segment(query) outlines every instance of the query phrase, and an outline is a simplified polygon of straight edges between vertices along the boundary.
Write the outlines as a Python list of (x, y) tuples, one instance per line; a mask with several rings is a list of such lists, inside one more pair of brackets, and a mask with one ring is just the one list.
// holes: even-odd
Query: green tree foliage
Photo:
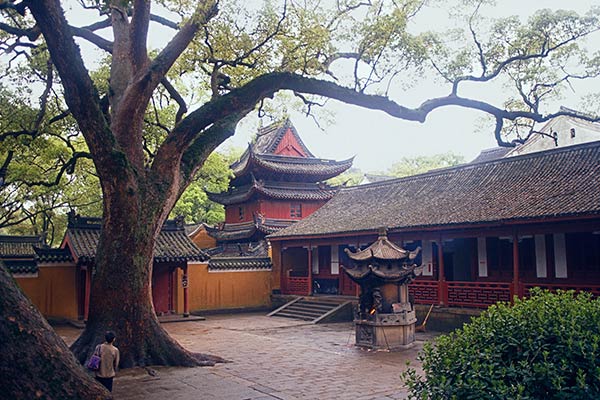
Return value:
[(404, 157), (390, 167), (385, 174), (397, 177), (403, 177), (426, 172), (431, 170), (454, 166), (464, 163), (465, 161), (464, 156), (450, 152), (428, 156)]
[(346, 171), (336, 177), (332, 178), (327, 181), (330, 185), (337, 186), (341, 185), (346, 186), (354, 186), (360, 184), (363, 179), (364, 175), (362, 171), (359, 168), (353, 167)]
[(179, 215), (184, 216), (185, 223), (198, 223), (202, 222), (210, 224), (214, 224), (224, 221), (225, 214), (223, 205), (213, 202), (208, 199), (206, 192), (218, 193), (227, 190), (232, 173), (229, 167), (227, 157), (219, 153), (212, 153), (203, 166), (196, 175), (193, 181), (182, 195), (171, 213), (172, 218)]
[[(18, 69), (7, 71), (7, 77), (11, 78), (11, 83), (0, 85), (0, 161), (11, 159), (6, 172), (4, 186), (0, 193), (0, 231), (5, 234), (45, 235), (49, 245), (61, 240), (66, 226), (66, 214), (69, 209), (76, 209), (89, 215), (101, 216), (102, 208), (100, 187), (92, 161), (88, 158), (87, 147), (83, 138), (78, 131), (74, 119), (60, 107), (62, 100), (56, 97), (50, 102), (50, 86), (55, 76), (47, 53), (33, 54), (26, 64), (22, 64)], [(46, 90), (39, 105), (33, 104), (32, 88), (35, 83), (46, 83)]]
[(576, 294), (572, 291), (560, 291), (555, 294), (535, 288), (528, 299), (516, 299), (514, 305), (500, 304), (493, 306), (459, 330), (437, 338), (434, 344), (427, 343), (420, 356), (425, 376), (421, 376), (412, 368), (402, 375), (411, 390), (411, 398), (416, 399), (590, 399), (600, 398), (600, 300), (592, 298), (589, 293)]

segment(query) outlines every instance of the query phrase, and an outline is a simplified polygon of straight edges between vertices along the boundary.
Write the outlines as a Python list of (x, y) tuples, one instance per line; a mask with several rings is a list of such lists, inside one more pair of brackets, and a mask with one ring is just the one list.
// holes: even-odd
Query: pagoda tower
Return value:
[(206, 227), (206, 232), (216, 240), (218, 247), (212, 251), (211, 265), (217, 267), (221, 257), (236, 258), (264, 255), (266, 247), (265, 236), (308, 216), (319, 208), (335, 195), (340, 188), (328, 185), (325, 181), (340, 174), (352, 166), (353, 159), (338, 161), (318, 158), (313, 155), (303, 142), (291, 122), (287, 120), (259, 129), (255, 140), (250, 144), (238, 161), (231, 165), (234, 176), (230, 183), (229, 191), (222, 193), (207, 193), (210, 199), (225, 206), (225, 222), (215, 227)]

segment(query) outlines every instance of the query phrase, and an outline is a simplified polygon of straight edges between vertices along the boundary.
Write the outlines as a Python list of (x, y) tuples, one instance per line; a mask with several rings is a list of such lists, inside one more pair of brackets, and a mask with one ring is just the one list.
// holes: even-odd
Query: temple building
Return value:
[(318, 278), (329, 274), (332, 287), (344, 294), (352, 294), (339, 267), (352, 265), (343, 251), (363, 249), (376, 239), (379, 227), (387, 225), (389, 240), (411, 251), (421, 246), (423, 273), (408, 286), (415, 303), (465, 307), (486, 307), (498, 301), (509, 301), (515, 296), (527, 296), (531, 288), (586, 290), (600, 296), (600, 141), (596, 141), (486, 161), (481, 161), (397, 179), (342, 189), (335, 197), (311, 216), (269, 236), (272, 247), (274, 275), (279, 274), (281, 293), (305, 295), (315, 293), (312, 285), (319, 284)]
[[(337, 176), (351, 167), (353, 159), (341, 161), (316, 158), (306, 146), (289, 120), (285, 120), (260, 129), (255, 140), (250, 144), (238, 161), (231, 165), (234, 176), (226, 193), (208, 193), (210, 199), (225, 206), (225, 222), (215, 227), (203, 226), (205, 232), (204, 241), (199, 241), (202, 235), (192, 234), (197, 244), (203, 247), (214, 247), (208, 251), (211, 257), (209, 264), (209, 271), (246, 270), (250, 271), (263, 270), (271, 270), (271, 260), (265, 236), (288, 226), (310, 215), (322, 206), (338, 192), (339, 188), (328, 185), (325, 181)], [(206, 235), (214, 240), (214, 246), (209, 246)]]

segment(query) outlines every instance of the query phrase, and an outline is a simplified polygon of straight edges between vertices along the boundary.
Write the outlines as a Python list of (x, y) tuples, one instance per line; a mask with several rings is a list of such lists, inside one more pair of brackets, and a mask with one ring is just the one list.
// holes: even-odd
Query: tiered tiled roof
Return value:
[(207, 251), (211, 258), (209, 262), (209, 270), (213, 271), (232, 270), (270, 270), (273, 266), (268, 254), (268, 246), (266, 241), (262, 240), (257, 243), (229, 243)]
[(253, 221), (231, 224), (223, 224), (222, 226), (212, 227), (206, 226), (207, 233), (218, 241), (232, 241), (249, 239), (258, 233), (262, 233), (261, 237), (265, 234), (271, 234), (290, 225), (296, 221), (292, 220), (287, 220), (263, 218), (256, 216)]
[(353, 162), (353, 158), (340, 161), (310, 157), (306, 157), (308, 158), (266, 154), (259, 154), (250, 146), (239, 161), (232, 165), (232, 171), (236, 177), (242, 176), (254, 170), (256, 174), (260, 174), (260, 171), (267, 171), (271, 174), (278, 174), (301, 175), (309, 178), (313, 181), (320, 181), (329, 179), (338, 175), (350, 168)]
[(274, 199), (305, 200), (330, 200), (340, 188), (335, 188), (323, 183), (310, 183), (261, 181), (253, 180), (250, 184), (238, 188), (234, 188), (225, 193), (207, 193), (208, 197), (213, 201), (221, 204), (228, 205), (241, 203), (250, 199), (255, 195), (259, 194)]
[(340, 233), (365, 231), (372, 232), (385, 225), (392, 230), (415, 230), (426, 227), (447, 227), (489, 223), (499, 223), (515, 221), (538, 221), (550, 218), (579, 216), (598, 217), (600, 213), (600, 142), (585, 144), (480, 163), (474, 163), (394, 180), (342, 189), (336, 196), (313, 214), (293, 225), (270, 236), (273, 239), (302, 236), (317, 236)]
[[(182, 222), (178, 223), (174, 221), (167, 221), (163, 227), (158, 237), (155, 245), (154, 258), (155, 262), (170, 262), (203, 261), (207, 260), (208, 256), (193, 243), (187, 236)], [(66, 236), (76, 257), (81, 261), (86, 262), (91, 262), (95, 257), (97, 245), (100, 237), (101, 221), (99, 218), (92, 218), (76, 217), (70, 219)]]
[[(299, 180), (314, 182), (323, 181), (336, 176), (351, 167), (353, 159), (339, 161), (317, 158), (308, 150), (290, 121), (286, 120), (282, 123), (275, 123), (259, 130), (256, 140), (250, 145), (237, 162), (230, 165), (235, 177), (234, 182), (242, 180), (251, 173), (260, 178), (271, 176), (276, 176), (282, 181)], [(278, 146), (285, 136), (287, 132), (291, 132), (299, 148), (300, 156), (279, 154)]]

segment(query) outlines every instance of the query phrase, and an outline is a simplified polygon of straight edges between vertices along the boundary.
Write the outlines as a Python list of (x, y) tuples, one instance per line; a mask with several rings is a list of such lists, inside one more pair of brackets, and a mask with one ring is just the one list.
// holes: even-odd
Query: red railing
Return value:
[(529, 292), (531, 288), (538, 287), (554, 292), (558, 290), (574, 290), (577, 292), (590, 292), (595, 297), (600, 297), (600, 285), (587, 285), (561, 284), (549, 284), (527, 283), (523, 283), (523, 293), (525, 297), (529, 296)]
[(286, 286), (286, 294), (306, 295), (308, 294), (309, 286), (309, 277), (287, 277)]
[(447, 287), (448, 305), (451, 306), (474, 307), (486, 307), (501, 301), (506, 302), (511, 300), (512, 296), (512, 285), (508, 282), (459, 282), (451, 281), (446, 283)]
[(417, 304), (439, 304), (439, 281), (413, 281), (409, 286), (409, 293), (413, 300)]
[[(440, 293), (444, 293), (446, 305), (451, 306), (485, 308), (500, 301), (509, 302), (514, 296), (514, 285), (510, 282), (466, 282), (448, 281), (444, 282), (423, 280), (416, 280), (409, 285), (409, 292), (415, 304), (441, 304)], [(556, 284), (521, 283), (519, 292), (527, 297), (531, 288), (538, 287), (552, 291), (560, 289), (591, 292), (593, 296), (600, 297), (600, 285), (580, 285), (562, 283)], [(285, 284), (285, 293), (289, 294), (304, 295), (308, 294), (309, 281), (308, 277), (287, 277)]]

